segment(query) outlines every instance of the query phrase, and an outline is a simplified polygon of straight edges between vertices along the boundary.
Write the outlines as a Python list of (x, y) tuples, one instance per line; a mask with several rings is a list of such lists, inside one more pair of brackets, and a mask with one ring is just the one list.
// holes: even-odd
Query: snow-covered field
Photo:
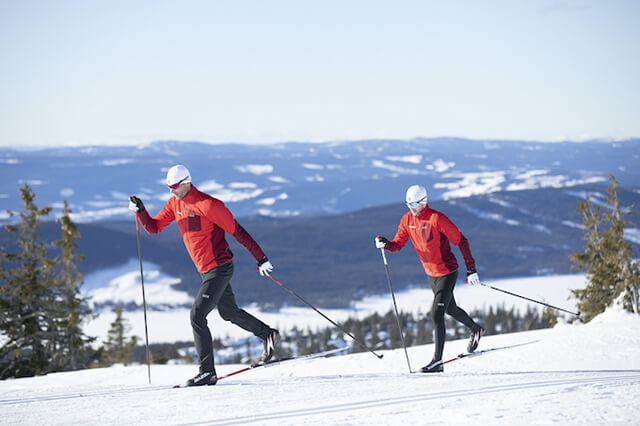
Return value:
[[(584, 274), (487, 280), (487, 284), (575, 312), (575, 300), (571, 299), (570, 289), (584, 288)], [(112, 301), (142, 304), (142, 299), (138, 260), (133, 260), (127, 265), (87, 276), (83, 287), (85, 294), (97, 302)], [(189, 317), (189, 308), (173, 308), (147, 311), (149, 339), (151, 343), (161, 343), (193, 340)], [(486, 311), (490, 307), (503, 306), (508, 309), (514, 308), (524, 313), (528, 306), (541, 310), (543, 306), (481, 286), (475, 287), (463, 284), (456, 287), (455, 296), (458, 305), (470, 312), (476, 309)], [(332, 325), (307, 307), (289, 307), (276, 312), (263, 312), (256, 306), (243, 307), (270, 325), (283, 331), (290, 330), (294, 325), (301, 329), (317, 329)], [(145, 291), (148, 304), (159, 306), (192, 301), (192, 295), (174, 290), (170, 286), (176, 279), (159, 272), (157, 265), (145, 262)], [(389, 293), (353, 302), (351, 309), (327, 309), (321, 306), (316, 307), (335, 321), (343, 321), (351, 317), (363, 318), (376, 312), (383, 315), (394, 307)], [(433, 296), (426, 280), (423, 284), (410, 290), (396, 292), (398, 310), (427, 315), (430, 310)], [(208, 318), (210, 327), (215, 337), (243, 338), (251, 336), (247, 332), (232, 324), (222, 320), (216, 312), (212, 312)], [(97, 336), (99, 341), (105, 340), (110, 324), (115, 318), (115, 314), (108, 310), (103, 312), (83, 329), (88, 335)], [(122, 313), (131, 327), (131, 332), (144, 340), (144, 313), (140, 310)], [(283, 300), (298, 301), (283, 290), (282, 294)], [(284, 283), (295, 291), (295, 283)]]
[[(0, 381), (1, 423), (9, 425), (140, 424), (269, 424), (288, 425), (311, 424), (401, 424), (408, 425), (431, 424), (639, 424), (640, 413), (640, 317), (612, 308), (587, 324), (561, 324), (552, 329), (484, 337), (478, 349), (527, 344), (449, 363), (442, 374), (409, 374), (403, 350), (385, 351), (381, 360), (368, 353), (345, 355), (325, 359), (301, 360), (249, 371), (220, 381), (218, 385), (204, 388), (171, 389), (172, 385), (182, 382), (196, 372), (196, 367), (187, 365), (151, 366), (152, 384), (147, 384), (147, 366), (118, 367), (52, 374), (40, 377)], [(409, 347), (412, 368), (417, 369), (431, 358), (433, 346)], [(447, 341), (444, 358), (452, 358), (464, 349), (466, 341)], [(239, 365), (218, 365), (218, 374), (238, 369)]]

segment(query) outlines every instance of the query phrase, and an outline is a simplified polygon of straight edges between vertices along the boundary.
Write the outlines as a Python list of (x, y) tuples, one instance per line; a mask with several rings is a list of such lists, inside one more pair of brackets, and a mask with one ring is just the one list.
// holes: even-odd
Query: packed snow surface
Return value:
[[(172, 385), (183, 382), (197, 372), (194, 365), (152, 365), (149, 385), (146, 366), (125, 366), (52, 374), (40, 377), (0, 381), (0, 402), (3, 424), (15, 425), (38, 424), (64, 425), (83, 424), (227, 424), (317, 425), (382, 424), (418, 425), (423, 424), (638, 424), (640, 410), (640, 317), (612, 308), (586, 324), (560, 324), (551, 329), (483, 337), (479, 349), (510, 347), (447, 363), (442, 374), (410, 374), (403, 349), (380, 352), (385, 356), (380, 360), (369, 352), (318, 359), (291, 361), (242, 373), (219, 381), (217, 385), (201, 388), (172, 389)], [(433, 345), (409, 347), (410, 367), (415, 370), (431, 359)], [(449, 360), (465, 349), (466, 340), (447, 341), (444, 358)], [(237, 365), (217, 365), (218, 374), (225, 374), (241, 367)]]

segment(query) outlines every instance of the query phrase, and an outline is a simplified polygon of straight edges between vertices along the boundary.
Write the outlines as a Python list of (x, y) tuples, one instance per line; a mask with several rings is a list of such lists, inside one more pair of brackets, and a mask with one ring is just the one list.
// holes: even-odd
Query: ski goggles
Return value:
[(181, 180), (177, 183), (173, 184), (167, 184), (168, 188), (176, 190), (187, 178), (188, 180), (189, 176), (187, 176)]
[(425, 197), (420, 200), (413, 202), (407, 202), (406, 205), (410, 208), (417, 208), (420, 203), (426, 200), (426, 197)]

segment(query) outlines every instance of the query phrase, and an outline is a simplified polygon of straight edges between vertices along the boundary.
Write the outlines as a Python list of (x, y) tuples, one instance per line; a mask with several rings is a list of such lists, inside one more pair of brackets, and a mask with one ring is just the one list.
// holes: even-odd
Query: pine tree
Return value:
[(585, 251), (571, 256), (574, 269), (586, 270), (588, 282), (585, 288), (571, 291), (578, 300), (578, 307), (582, 314), (584, 320), (588, 321), (600, 313), (617, 298), (622, 295), (623, 303), (626, 308), (638, 314), (638, 296), (640, 285), (640, 272), (637, 264), (633, 263), (631, 246), (624, 238), (624, 219), (625, 213), (620, 206), (617, 192), (619, 184), (613, 175), (610, 175), (610, 184), (607, 190), (609, 208), (605, 210), (593, 204), (588, 196), (585, 201), (579, 203), (577, 210), (583, 217), (584, 237), (586, 241)]
[(78, 286), (82, 278), (75, 269), (75, 240), (79, 235), (69, 216), (70, 211), (65, 201), (62, 220), (62, 240), (53, 243), (61, 248), (58, 258), (50, 258), (47, 249), (47, 243), (39, 239), (38, 230), (41, 220), (50, 213), (51, 207), (39, 209), (34, 202), (35, 194), (27, 184), (19, 190), (26, 209), (21, 213), (8, 212), (11, 217), (19, 216), (20, 220), (17, 225), (9, 225), (5, 227), (9, 232), (17, 234), (18, 250), (14, 253), (2, 250), (0, 276), (0, 330), (6, 339), (0, 347), (0, 377), (21, 377), (88, 366), (94, 353), (88, 344), (93, 340), (82, 333), (80, 323), (89, 313), (88, 308), (81, 303)]
[(61, 296), (58, 301), (59, 309), (63, 314), (59, 321), (58, 328), (62, 331), (58, 349), (56, 363), (59, 368), (71, 370), (88, 367), (96, 356), (90, 345), (95, 339), (84, 334), (81, 328), (82, 322), (86, 319), (90, 318), (92, 314), (86, 299), (80, 297), (79, 287), (83, 280), (82, 275), (77, 271), (76, 262), (84, 260), (84, 257), (76, 254), (77, 245), (76, 240), (81, 237), (76, 225), (72, 221), (70, 217), (71, 211), (65, 199), (62, 214), (58, 221), (61, 225), (61, 239), (52, 243), (61, 249), (58, 261), (58, 270), (56, 283)]
[(137, 343), (138, 339), (135, 335), (130, 338), (125, 337), (130, 330), (127, 320), (122, 317), (122, 308), (118, 307), (114, 309), (116, 316), (115, 320), (111, 323), (106, 342), (104, 342), (102, 361), (103, 365), (111, 365), (115, 363), (122, 363), (126, 365), (132, 361), (133, 357), (133, 350)]
[(46, 308), (56, 299), (53, 271), (55, 262), (48, 257), (45, 243), (39, 240), (37, 231), (41, 218), (47, 216), (51, 210), (50, 206), (40, 209), (34, 203), (35, 195), (27, 184), (19, 190), (26, 210), (18, 214), (14, 212), (8, 211), (10, 217), (20, 216), (19, 224), (5, 226), (8, 232), (17, 234), (18, 249), (14, 254), (2, 250), (2, 259), (0, 295), (0, 329), (5, 338), (0, 348), (0, 377), (22, 377), (43, 374), (52, 371), (52, 352), (55, 341), (54, 330)]

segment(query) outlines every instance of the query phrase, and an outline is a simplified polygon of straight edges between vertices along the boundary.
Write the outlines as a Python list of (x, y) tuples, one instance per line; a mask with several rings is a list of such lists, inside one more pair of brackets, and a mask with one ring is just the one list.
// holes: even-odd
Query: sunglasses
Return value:
[(169, 185), (168, 183), (167, 187), (171, 189), (175, 189), (174, 190), (178, 188), (185, 180), (189, 178), (189, 176), (187, 176), (181, 180), (177, 183)]
[(408, 202), (406, 203), (409, 208), (417, 208), (420, 203), (426, 200), (426, 197), (425, 197), (421, 199), (421, 200), (413, 202)]

